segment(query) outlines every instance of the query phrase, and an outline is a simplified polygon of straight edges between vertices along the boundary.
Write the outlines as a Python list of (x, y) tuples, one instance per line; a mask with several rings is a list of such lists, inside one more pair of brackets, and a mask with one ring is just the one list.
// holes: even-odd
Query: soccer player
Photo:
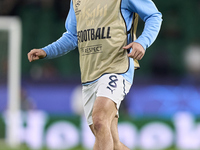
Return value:
[[(154, 42), (159, 32), (162, 20), (162, 16), (156, 7), (152, 0), (72, 0), (69, 13), (65, 24), (67, 32), (63, 33), (62, 37), (55, 42), (41, 49), (33, 49), (28, 54), (28, 58), (30, 62), (43, 58), (48, 59), (61, 56), (78, 47), (80, 59), (80, 63), (83, 99), (83, 105), (85, 114), (88, 124), (95, 136), (94, 150), (129, 150), (119, 139), (117, 126), (118, 122), (118, 110), (125, 95), (128, 93), (133, 81), (134, 71), (139, 65), (137, 60), (141, 60), (145, 54), (145, 50)], [(138, 19), (138, 15), (145, 22), (145, 26), (141, 35), (136, 40), (136, 32)]]

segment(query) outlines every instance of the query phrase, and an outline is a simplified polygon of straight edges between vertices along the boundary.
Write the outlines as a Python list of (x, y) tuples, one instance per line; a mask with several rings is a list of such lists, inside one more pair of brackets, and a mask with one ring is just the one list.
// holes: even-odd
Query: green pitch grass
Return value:
[[(5, 142), (0, 141), (0, 150), (33, 150), (29, 148), (25, 145), (22, 145), (17, 148), (11, 148), (6, 145)], [(76, 147), (72, 149), (65, 149), (68, 150), (87, 150), (85, 149), (80, 146), (79, 146), (77, 147)], [(179, 150), (175, 148), (168, 148), (170, 149), (165, 149), (168, 150)], [(42, 148), (44, 149), (39, 149), (42, 150), (50, 150), (46, 148)], [(141, 149), (133, 149), (136, 150), (143, 150)]]

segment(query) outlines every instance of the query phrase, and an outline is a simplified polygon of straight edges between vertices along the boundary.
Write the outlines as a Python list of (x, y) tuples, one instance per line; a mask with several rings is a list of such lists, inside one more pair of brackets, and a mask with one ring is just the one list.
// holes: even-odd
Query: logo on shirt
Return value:
[(81, 2), (82, 1), (78, 0), (77, 1), (75, 5), (75, 14), (78, 15), (80, 15), (78, 14), (82, 11), (80, 9), (79, 11), (79, 7), (81, 3)]
[(96, 22), (101, 18), (107, 16), (108, 12), (108, 6), (107, 4), (103, 6), (101, 6), (100, 4), (98, 5), (93, 9), (92, 9), (85, 7), (75, 10), (75, 13), (78, 17), (78, 21), (81, 22), (82, 20), (86, 20), (86, 24), (87, 26), (91, 26), (95, 25)]
[(102, 44), (97, 44), (99, 45), (93, 45), (85, 47), (80, 48), (81, 52), (82, 57), (83, 56), (92, 54), (101, 53), (102, 53)]

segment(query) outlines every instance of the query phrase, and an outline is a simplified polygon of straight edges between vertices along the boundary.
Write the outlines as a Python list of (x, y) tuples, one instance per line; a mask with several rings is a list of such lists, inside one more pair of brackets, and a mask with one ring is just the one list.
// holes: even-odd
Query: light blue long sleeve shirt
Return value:
[[(128, 30), (131, 28), (133, 15), (136, 12), (145, 23), (144, 29), (142, 33), (138, 38), (138, 39), (134, 41), (142, 45), (145, 50), (154, 42), (159, 32), (161, 25), (162, 19), (162, 15), (158, 10), (152, 0), (122, 0), (121, 7), (121, 11), (126, 23), (127, 29)], [(73, 7), (72, 1), (71, 1), (69, 13), (65, 23), (66, 31), (57, 41), (43, 48), (42, 48), (47, 54), (47, 59), (55, 58), (64, 55), (72, 50), (76, 49), (78, 45), (77, 35), (77, 31), (76, 27), (77, 23), (75, 13)], [(130, 58), (129, 59), (130, 64), (129, 69), (126, 73), (122, 74), (127, 81), (131, 83), (133, 82), (134, 70), (134, 65), (133, 60), (134, 59)], [(128, 43), (132, 42), (130, 36), (128, 36)]]

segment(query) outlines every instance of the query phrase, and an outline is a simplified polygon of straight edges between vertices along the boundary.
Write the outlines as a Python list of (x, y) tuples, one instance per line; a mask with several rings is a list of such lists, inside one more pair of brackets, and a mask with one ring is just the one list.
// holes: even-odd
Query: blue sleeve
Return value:
[(72, 1), (71, 0), (70, 8), (67, 19), (66, 20), (65, 26), (67, 31), (64, 33), (63, 33), (62, 37), (58, 39), (58, 40), (47, 46), (43, 48), (42, 48), (47, 54), (47, 59), (58, 57), (63, 55), (73, 50), (77, 47), (77, 39), (76, 22), (76, 18), (75, 13), (73, 7)]
[(160, 30), (162, 19), (162, 15), (158, 10), (152, 0), (127, 0), (128, 2), (127, 1), (128, 6), (127, 6), (130, 11), (135, 12), (136, 12), (145, 23), (144, 29), (142, 33), (135, 42), (140, 43), (144, 48), (145, 49), (149, 47), (155, 40)]

